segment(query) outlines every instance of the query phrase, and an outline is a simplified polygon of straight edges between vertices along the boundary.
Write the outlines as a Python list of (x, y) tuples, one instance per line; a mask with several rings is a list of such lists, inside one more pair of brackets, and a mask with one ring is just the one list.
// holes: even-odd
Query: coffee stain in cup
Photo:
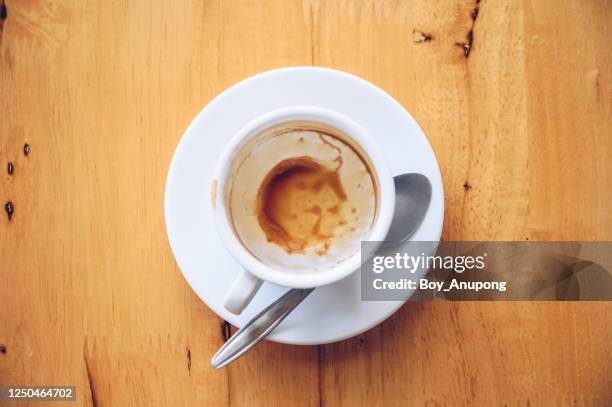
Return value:
[(310, 246), (324, 244), (316, 253), (321, 256), (326, 254), (329, 248), (329, 241), (334, 235), (334, 230), (338, 224), (347, 223), (340, 208), (348, 198), (342, 186), (338, 172), (343, 162), (339, 155), (338, 167), (333, 170), (328, 169), (310, 157), (302, 156), (281, 161), (269, 171), (258, 191), (257, 210), (258, 221), (268, 240), (280, 246), (289, 253), (300, 253)]

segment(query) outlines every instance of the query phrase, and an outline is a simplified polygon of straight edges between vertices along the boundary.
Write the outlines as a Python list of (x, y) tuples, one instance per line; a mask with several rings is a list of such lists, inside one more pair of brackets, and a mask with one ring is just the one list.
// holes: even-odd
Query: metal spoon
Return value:
[[(261, 341), (279, 325), (315, 288), (308, 289), (291, 289), (259, 313), (233, 335), (210, 360), (214, 368), (219, 369), (233, 362)], [(394, 177), (396, 193), (395, 209), (391, 227), (386, 237), (386, 241), (404, 242), (410, 238), (422, 223), (430, 203), (432, 190), (430, 181), (423, 174), (404, 174)]]

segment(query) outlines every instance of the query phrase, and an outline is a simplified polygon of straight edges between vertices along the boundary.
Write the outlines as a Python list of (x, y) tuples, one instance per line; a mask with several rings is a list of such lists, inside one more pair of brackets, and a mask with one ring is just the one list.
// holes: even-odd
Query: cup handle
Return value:
[(241, 274), (234, 280), (226, 297), (224, 303), (224, 308), (234, 314), (239, 315), (250, 302), (262, 284), (262, 281), (246, 270), (243, 270)]

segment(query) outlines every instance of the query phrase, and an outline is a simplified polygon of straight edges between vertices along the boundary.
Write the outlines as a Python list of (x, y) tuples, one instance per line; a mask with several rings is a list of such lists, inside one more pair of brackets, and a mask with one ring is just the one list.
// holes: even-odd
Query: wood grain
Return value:
[[(192, 117), (219, 92), (239, 80), (264, 70), (291, 65), (316, 65), (341, 69), (365, 78), (386, 90), (413, 114), (429, 138), (441, 165), (446, 196), (444, 239), (523, 240), (612, 239), (612, 46), (612, 4), (606, 0), (570, 1), (426, 1), (112, 1), (0, 0), (7, 8), (0, 18), (0, 198), (15, 205), (11, 222), (3, 211), (0, 217), (0, 342), (7, 350), (0, 354), (0, 384), (76, 384), (78, 405), (469, 405), (604, 405), (612, 403), (612, 348), (610, 303), (418, 303), (406, 305), (385, 323), (357, 338), (321, 347), (299, 347), (265, 343), (230, 368), (217, 372), (209, 366), (209, 358), (223, 341), (222, 322), (195, 296), (178, 271), (166, 240), (162, 211), (165, 176), (175, 146)], [(430, 34), (432, 40), (415, 43), (414, 29)], [(463, 46), (473, 33), (468, 57)], [(31, 144), (30, 155), (23, 155), (23, 143)], [(6, 172), (8, 161), (15, 165), (12, 176)]]

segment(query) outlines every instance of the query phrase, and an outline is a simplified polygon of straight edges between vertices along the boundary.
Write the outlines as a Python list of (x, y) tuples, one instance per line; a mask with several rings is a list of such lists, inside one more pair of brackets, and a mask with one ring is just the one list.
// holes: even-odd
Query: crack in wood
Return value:
[(223, 322), (221, 325), (221, 334), (223, 338), (223, 341), (226, 342), (230, 339), (231, 335), (231, 326), (228, 321), (223, 320)]
[(191, 350), (188, 344), (186, 348), (187, 363), (187, 367), (189, 374), (190, 376), (191, 374), (192, 359), (191, 356)]
[(311, 65), (314, 65), (314, 55), (315, 51), (314, 38), (314, 17), (313, 6), (311, 3), (309, 8), (310, 20), (310, 55)]
[(470, 53), (473, 47), (474, 37), (473, 31), (475, 24), (479, 14), (479, 10), (480, 0), (476, 0), (476, 6), (471, 10), (470, 16), (472, 21), (470, 29), (466, 37), (467, 41), (465, 42), (458, 42), (454, 44), (463, 49), (464, 57), (468, 58)]
[(413, 29), (413, 42), (416, 43), (430, 42), (433, 38), (432, 34), (421, 31), (417, 29)]
[(0, 0), (0, 45), (2, 42), (2, 40), (4, 23), (8, 16), (8, 11), (6, 5), (5, 0)]
[(231, 400), (231, 380), (230, 375), (231, 369), (225, 369), (226, 373), (227, 387), (227, 406), (231, 406), (232, 405)]
[(92, 403), (92, 407), (97, 407), (98, 403), (95, 390), (93, 378), (89, 364), (88, 359), (85, 353), (85, 351), (83, 355), (87, 376), (88, 384), (91, 396)]
[(11, 221), (14, 213), (14, 206), (12, 202), (13, 201), (7, 201), (4, 206), (9, 222)]
[(318, 367), (318, 384), (319, 402), (319, 406), (322, 407), (324, 404), (323, 397), (323, 393), (322, 372), (322, 346), (324, 345), (318, 345), (317, 351)]

